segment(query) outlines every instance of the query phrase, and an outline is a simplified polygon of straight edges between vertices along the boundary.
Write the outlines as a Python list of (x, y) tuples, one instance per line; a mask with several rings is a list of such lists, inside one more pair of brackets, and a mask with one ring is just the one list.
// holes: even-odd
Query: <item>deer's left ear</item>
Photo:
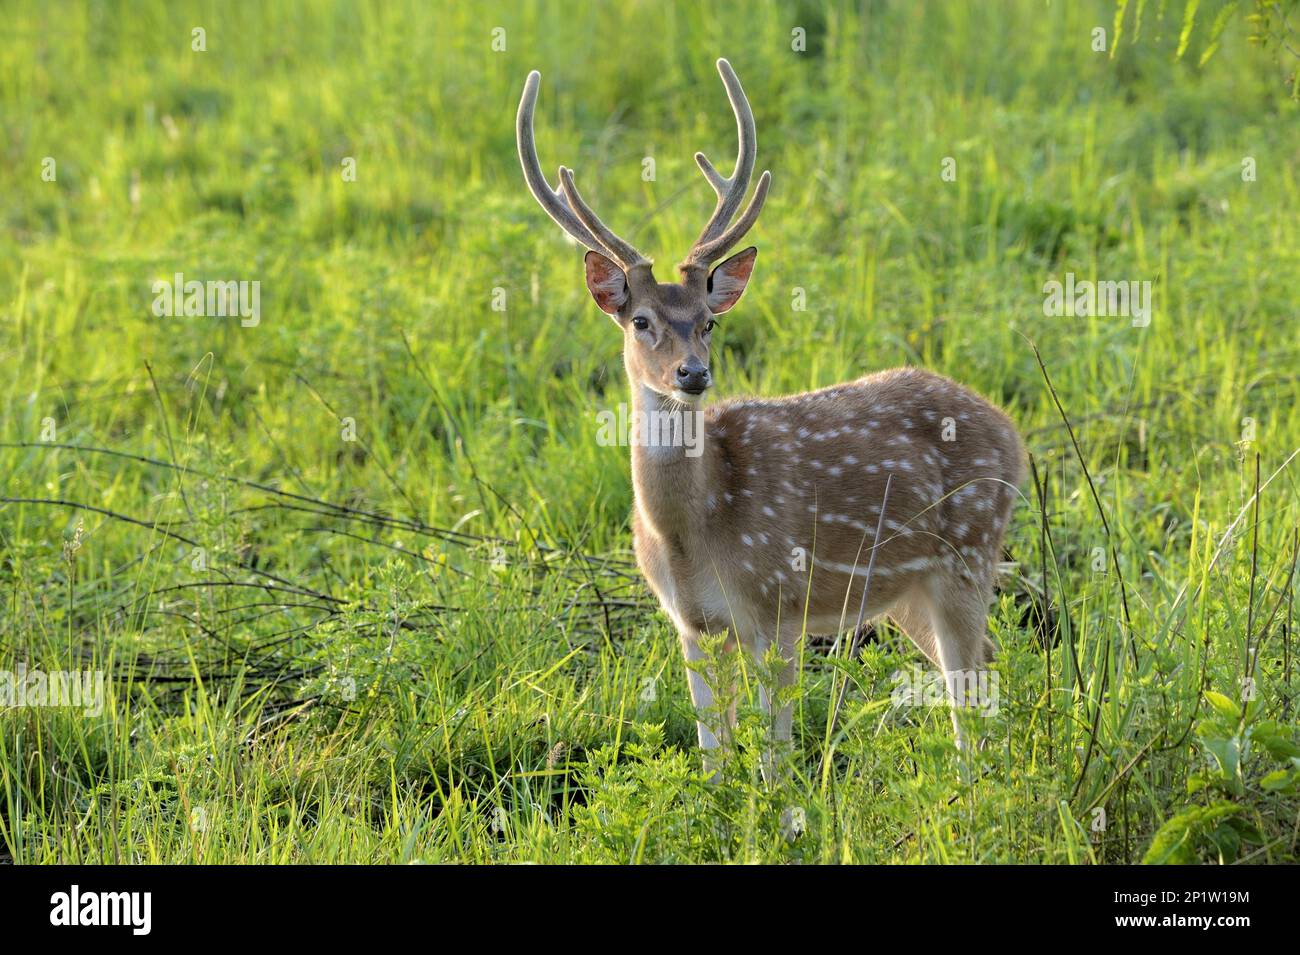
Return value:
[(707, 286), (708, 290), (707, 305), (712, 314), (721, 314), (732, 308), (742, 295), (752, 272), (757, 253), (757, 247), (749, 247), (722, 262), (710, 273)]

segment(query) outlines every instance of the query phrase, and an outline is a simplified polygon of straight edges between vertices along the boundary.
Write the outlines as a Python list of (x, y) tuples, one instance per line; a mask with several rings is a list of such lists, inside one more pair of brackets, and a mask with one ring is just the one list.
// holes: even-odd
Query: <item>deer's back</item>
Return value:
[(706, 411), (706, 445), (716, 448), (715, 483), (707, 492), (697, 532), (686, 541), (673, 567), (691, 597), (683, 613), (695, 627), (718, 631), (738, 616), (761, 619), (808, 610), (810, 631), (837, 631), (853, 623), (871, 559), (870, 612), (877, 612), (921, 579), (953, 573), (979, 580), (991, 577), (1023, 467), (1023, 449), (1016, 431), (1004, 414), (980, 396), (940, 375), (903, 367), (826, 389), (782, 398), (738, 400), (717, 404)]

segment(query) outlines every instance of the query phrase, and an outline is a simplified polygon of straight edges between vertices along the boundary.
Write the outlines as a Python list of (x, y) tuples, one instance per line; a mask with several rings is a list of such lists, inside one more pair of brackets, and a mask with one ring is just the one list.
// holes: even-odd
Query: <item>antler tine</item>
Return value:
[(740, 218), (722, 234), (707, 242), (698, 241), (681, 268), (686, 269), (694, 265), (707, 265), (721, 257), (743, 237), (754, 225), (763, 207), (771, 181), (770, 171), (764, 171), (761, 175), (754, 193)]
[[(524, 177), (530, 191), (547, 214), (569, 235), (590, 249), (607, 255), (626, 270), (634, 265), (649, 263), (631, 245), (620, 239), (578, 198), (570, 179), (569, 192), (573, 198), (567, 198), (563, 183), (559, 189), (552, 190), (542, 171), (536, 148), (534, 132), (534, 114), (541, 76), (535, 69), (527, 77), (516, 120), (517, 146)], [(566, 170), (561, 166), (562, 181)]]
[(718, 59), (717, 66), (736, 119), (739, 145), (737, 157), (732, 176), (728, 179), (718, 173), (702, 151), (695, 153), (695, 160), (717, 194), (719, 201), (701, 236), (702, 241), (712, 239), (727, 226), (737, 210), (748, 188), (756, 157), (756, 130), (751, 108), (736, 74), (726, 59)]
[(649, 260), (628, 243), (621, 239), (603, 223), (577, 192), (572, 172), (569, 168), (561, 166), (559, 170), (560, 190), (568, 205), (581, 223), (598, 239), (614, 260), (622, 266), (625, 271), (637, 266), (650, 264)]
[(702, 152), (695, 153), (695, 161), (718, 196), (718, 204), (680, 269), (686, 269), (698, 265), (705, 265), (725, 252), (751, 228), (761, 210), (771, 175), (764, 171), (753, 198), (741, 218), (731, 229), (727, 228), (748, 190), (756, 158), (756, 129), (752, 110), (738, 78), (727, 60), (720, 57), (717, 66), (736, 118), (739, 144), (736, 162), (730, 179), (721, 175)]
[(516, 120), (517, 146), (525, 181), (534, 197), (546, 212), (565, 232), (588, 248), (604, 250), (592, 235), (575, 217), (558, 190), (552, 190), (541, 169), (535, 143), (533, 118), (540, 84), (540, 73), (534, 69), (527, 77)]

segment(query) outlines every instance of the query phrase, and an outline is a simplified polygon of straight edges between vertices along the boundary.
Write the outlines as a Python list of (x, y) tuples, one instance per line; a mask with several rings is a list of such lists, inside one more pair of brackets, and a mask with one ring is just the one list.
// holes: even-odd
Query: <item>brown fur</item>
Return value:
[[(984, 400), (946, 378), (916, 369), (896, 369), (824, 390), (778, 399), (729, 401), (707, 409), (702, 456), (633, 451), (638, 556), (660, 600), (671, 598), (676, 616), (698, 630), (720, 631), (731, 627), (738, 607), (744, 620), (808, 615), (810, 633), (843, 631), (854, 624), (874, 547), (868, 614), (881, 613), (921, 581), (943, 576), (947, 587), (990, 590), (1006, 524), (1023, 470), (1021, 443), (1004, 415)], [(696, 595), (716, 584), (726, 596), (726, 609)], [(873, 547), (887, 478), (891, 484), (879, 546)], [(951, 419), (953, 441), (942, 440), (944, 418)]]

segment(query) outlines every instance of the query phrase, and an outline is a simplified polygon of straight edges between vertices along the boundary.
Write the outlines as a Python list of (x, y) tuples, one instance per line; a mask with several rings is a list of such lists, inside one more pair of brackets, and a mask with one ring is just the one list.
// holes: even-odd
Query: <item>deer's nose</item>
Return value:
[(709, 369), (697, 360), (692, 359), (679, 366), (676, 372), (677, 385), (683, 391), (694, 394), (702, 393), (710, 384)]

